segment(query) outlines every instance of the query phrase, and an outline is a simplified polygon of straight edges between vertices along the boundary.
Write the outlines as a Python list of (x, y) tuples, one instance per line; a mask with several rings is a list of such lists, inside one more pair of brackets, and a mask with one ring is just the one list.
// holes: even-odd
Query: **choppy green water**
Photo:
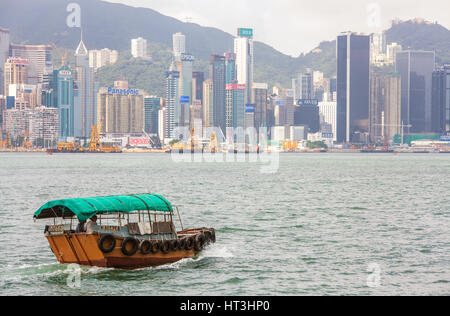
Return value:
[[(0, 295), (21, 295), (107, 295), (111, 294), (168, 295), (327, 295), (353, 294), (428, 295), (450, 294), (450, 155), (348, 155), (344, 154), (304, 155), (281, 155), (279, 172), (275, 174), (260, 174), (260, 165), (244, 163), (198, 164), (176, 164), (166, 155), (137, 154), (101, 155), (0, 154)], [(181, 207), (184, 224), (189, 227), (216, 227), (217, 243), (198, 257), (167, 266), (133, 271), (93, 268), (82, 268), (81, 288), (68, 288), (66, 266), (58, 264), (43, 235), (42, 223), (33, 223), (32, 216), (34, 211), (47, 201), (59, 198), (133, 193), (158, 192)], [(374, 264), (380, 269), (379, 287), (369, 287), (373, 275), (367, 269)]]

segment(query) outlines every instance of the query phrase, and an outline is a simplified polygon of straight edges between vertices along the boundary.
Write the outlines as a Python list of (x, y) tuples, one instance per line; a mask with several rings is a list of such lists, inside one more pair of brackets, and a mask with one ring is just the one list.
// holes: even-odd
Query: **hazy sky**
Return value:
[(321, 41), (334, 39), (341, 31), (372, 32), (388, 28), (393, 18), (408, 19), (419, 17), (432, 21), (436, 21), (450, 29), (450, 2), (445, 0), (309, 0), (155, 0), (106, 0), (133, 6), (151, 8), (163, 14), (185, 21), (187, 17), (191, 18), (191, 22), (206, 26), (215, 27), (234, 35), (237, 27), (254, 27), (256, 40), (264, 42), (289, 55), (296, 56), (303, 52), (307, 52), (316, 47)]

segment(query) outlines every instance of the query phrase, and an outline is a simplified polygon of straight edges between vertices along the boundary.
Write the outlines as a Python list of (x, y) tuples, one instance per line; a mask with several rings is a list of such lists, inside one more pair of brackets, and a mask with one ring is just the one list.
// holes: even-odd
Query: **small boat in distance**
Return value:
[[(204, 249), (205, 245), (216, 242), (215, 230), (211, 228), (183, 229), (177, 206), (173, 207), (164, 197), (156, 194), (130, 195), (57, 200), (47, 203), (34, 213), (34, 219), (43, 220), (47, 219), (53, 222), (45, 226), (44, 233), (57, 260), (63, 264), (77, 264), (90, 266), (132, 269), (156, 266), (172, 263), (185, 258), (191, 258)], [(174, 209), (178, 215), (181, 231), (176, 231), (174, 220)]]

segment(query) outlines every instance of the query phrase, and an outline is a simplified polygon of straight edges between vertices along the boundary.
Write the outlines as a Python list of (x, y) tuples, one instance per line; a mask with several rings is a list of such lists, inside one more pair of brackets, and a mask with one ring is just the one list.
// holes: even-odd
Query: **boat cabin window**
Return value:
[[(97, 214), (97, 218), (96, 225), (94, 225), (94, 231), (106, 231), (117, 232), (125, 230), (131, 235), (143, 235), (166, 234), (175, 234), (177, 229), (174, 223), (173, 214), (168, 212), (146, 211), (137, 211), (129, 213)], [(79, 225), (81, 224), (75, 216), (74, 217), (58, 218), (51, 219), (46, 227), (45, 232), (52, 235), (56, 234), (75, 233), (85, 232), (84, 230), (86, 225)], [(177, 219), (180, 224), (182, 219)]]

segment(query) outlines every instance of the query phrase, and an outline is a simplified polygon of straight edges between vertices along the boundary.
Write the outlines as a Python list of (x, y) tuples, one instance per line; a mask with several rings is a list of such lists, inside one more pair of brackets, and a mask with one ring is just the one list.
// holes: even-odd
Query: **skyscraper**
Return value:
[(161, 98), (154, 96), (145, 96), (144, 99), (144, 129), (147, 133), (154, 134), (158, 134), (158, 117), (159, 111), (161, 107)]
[(192, 80), (193, 78), (193, 68), (194, 56), (186, 53), (182, 53), (179, 57), (179, 61), (176, 61), (176, 68), (180, 75), (179, 80), (180, 80), (179, 87), (179, 94), (181, 99), (180, 102), (181, 107), (180, 111), (179, 126), (189, 126), (190, 119), (189, 110), (193, 100)]
[(112, 87), (99, 89), (98, 98), (98, 106), (97, 110), (99, 119), (102, 123), (102, 132), (109, 133), (141, 133), (144, 128), (144, 98), (141, 90), (135, 89), (128, 89), (128, 82), (124, 81), (116, 81), (113, 89)]
[(181, 57), (182, 54), (186, 53), (186, 42), (185, 35), (181, 34), (183, 33), (177, 32), (179, 33), (173, 34), (173, 53), (175, 60), (176, 61), (180, 61)]
[(433, 73), (433, 82), (432, 105), (432, 126), (434, 132), (438, 132), (442, 134), (446, 134), (450, 132), (450, 65), (446, 65)]
[(11, 44), (9, 53), (11, 57), (16, 57), (21, 59), (25, 59), (29, 61), (28, 73), (28, 77), (27, 84), (37, 84), (44, 83), (44, 76), (52, 72), (53, 71), (52, 60), (52, 50), (51, 46), (45, 45), (25, 45)]
[(412, 125), (409, 131), (415, 133), (432, 132), (432, 76), (435, 65), (435, 53), (424, 51), (403, 51), (396, 54), (396, 70), (400, 73), (402, 81), (402, 121), (407, 125)]
[(0, 28), (0, 95), (1, 95), (5, 94), (4, 89), (4, 65), (7, 59), (9, 54), (10, 42), (10, 34), (8, 29)]
[(203, 91), (204, 73), (202, 72), (193, 72), (192, 75), (192, 93), (193, 101), (198, 100), (196, 101), (200, 101), (203, 106)]
[(181, 109), (180, 108), (180, 99), (179, 90), (180, 72), (173, 70), (174, 68), (172, 66), (170, 71), (166, 72), (166, 106), (167, 108), (165, 112), (166, 116), (166, 123), (167, 129), (165, 132), (164, 137), (169, 138), (176, 138), (176, 135), (174, 133), (176, 127), (179, 126), (180, 121), (179, 121)]
[(56, 105), (58, 109), (59, 119), (59, 135), (62, 139), (66, 139), (68, 137), (74, 137), (74, 118), (75, 114), (74, 99), (74, 74), (71, 68), (70, 69), (66, 64), (59, 69), (54, 71), (53, 79), (56, 90), (55, 96), (56, 98)]
[(239, 84), (226, 84), (226, 127), (233, 127), (235, 128), (240, 127), (245, 128), (245, 96), (246, 86)]
[(232, 53), (229, 53), (225, 54), (226, 74), (226, 84), (233, 84), (237, 83), (237, 78), (236, 59), (236, 55)]
[(14, 58), (8, 58), (4, 65), (4, 76), (3, 80), (4, 84), (4, 91), (3, 89), (5, 95), (9, 96), (9, 85), (14, 84), (24, 84), (28, 83), (28, 70), (29, 64), (28, 60), (24, 59)]
[(79, 44), (75, 53), (75, 89), (74, 93), (75, 97), (74, 128), (74, 136), (77, 137), (86, 138), (91, 137), (92, 127), (98, 123), (97, 121), (96, 90), (95, 84), (94, 69), (89, 66), (89, 53), (82, 39)]
[(292, 80), (292, 87), (294, 94), (294, 102), (297, 103), (297, 100), (301, 99), (305, 100), (309, 100), (314, 99), (314, 80), (313, 73), (310, 68), (304, 73), (299, 74), (298, 77)]
[(268, 88), (268, 84), (264, 83), (253, 83), (253, 94), (252, 98), (254, 102), (255, 107), (254, 120), (254, 124), (257, 130), (261, 127), (267, 127), (267, 110)]
[(213, 105), (214, 127), (220, 127), (225, 135), (226, 127), (226, 77), (225, 56), (217, 55), (212, 55), (210, 59), (210, 77), (212, 81), (213, 85)]
[(369, 134), (371, 142), (376, 142), (382, 140), (384, 135), (383, 130), (384, 117), (385, 99), (385, 77), (382, 75), (376, 73), (372, 73), (370, 80), (370, 92), (369, 115)]
[(246, 84), (246, 103), (252, 103), (251, 99), (252, 93), (253, 80), (254, 64), (253, 33), (253, 29), (243, 28), (239, 28), (237, 33), (237, 37), (234, 41), (234, 52), (236, 56), (236, 62), (237, 78), (238, 84)]
[(118, 51), (114, 50), (111, 50), (107, 48), (105, 48), (101, 50), (90, 50), (89, 53), (89, 59), (90, 67), (95, 69), (95, 71), (100, 68), (107, 65), (116, 63), (118, 59)]
[(214, 87), (212, 79), (209, 79), (203, 82), (203, 121), (204, 127), (214, 127), (214, 90), (213, 86)]
[(147, 56), (147, 40), (141, 37), (134, 39), (131, 40), (131, 53), (134, 58), (146, 58)]
[(369, 106), (370, 49), (370, 40), (369, 36), (354, 34), (356, 33), (346, 33), (337, 37), (337, 142), (362, 142), (368, 132)]
[(384, 127), (385, 125), (384, 133), (387, 140), (394, 139), (395, 135), (401, 134), (402, 130), (401, 109), (402, 111), (401, 96), (401, 91), (402, 87), (400, 74), (396, 73), (393, 73), (385, 77), (385, 97), (384, 106), (385, 104), (384, 113)]

